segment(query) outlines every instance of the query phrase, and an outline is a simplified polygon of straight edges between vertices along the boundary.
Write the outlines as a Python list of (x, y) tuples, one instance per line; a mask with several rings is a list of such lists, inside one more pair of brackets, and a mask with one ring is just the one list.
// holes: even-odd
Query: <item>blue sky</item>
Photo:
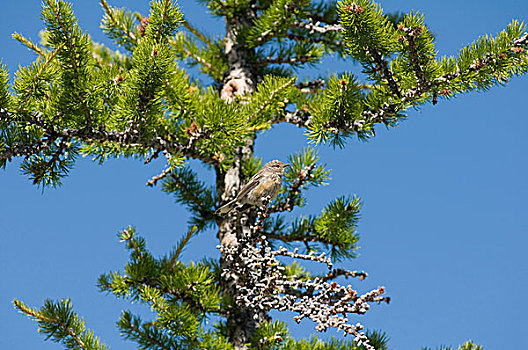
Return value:
[[(393, 350), (418, 349), (422, 346), (458, 345), (470, 338), (490, 350), (528, 348), (526, 337), (528, 307), (524, 299), (528, 292), (528, 262), (525, 251), (528, 244), (528, 165), (526, 161), (528, 117), (526, 108), (528, 77), (515, 78), (505, 87), (496, 87), (485, 93), (473, 93), (410, 112), (408, 119), (392, 130), (378, 129), (376, 138), (366, 144), (352, 139), (342, 151), (319, 146), (320, 157), (332, 171), (331, 185), (308, 192), (308, 204), (297, 213), (318, 213), (332, 198), (353, 192), (365, 201), (360, 224), (360, 257), (342, 264), (349, 269), (367, 270), (370, 278), (353, 286), (363, 292), (383, 284), (394, 301), (388, 306), (373, 306), (368, 315), (351, 320), (388, 332)], [(160, 162), (145, 166), (139, 161), (117, 159), (100, 166), (86, 158), (81, 158), (61, 188), (42, 192), (19, 172), (16, 161), (0, 174), (0, 335), (0, 348), (15, 350), (34, 348), (59, 349), (59, 345), (47, 342), (36, 331), (36, 324), (15, 312), (11, 302), (16, 297), (30, 305), (41, 306), (45, 298), (71, 298), (77, 312), (86, 319), (87, 325), (113, 349), (132, 349), (134, 344), (121, 339), (115, 324), (122, 309), (144, 312), (141, 306), (128, 304), (97, 291), (96, 280), (101, 273), (122, 268), (128, 258), (116, 235), (117, 231), (129, 225), (134, 225), (156, 255), (165, 254), (186, 230), (187, 211), (158, 189), (145, 187), (145, 182), (163, 168)], [(437, 48), (441, 55), (451, 55), (480, 35), (497, 33), (513, 19), (528, 20), (528, 4), (524, 1), (385, 1), (382, 5), (388, 11), (423, 10), (430, 29), (436, 34)], [(42, 24), (39, 18), (39, 1), (19, 0), (0, 2), (0, 56), (11, 72), (33, 60), (34, 55), (9, 37), (15, 30), (37, 41)], [(286, 158), (307, 144), (302, 130), (289, 126), (280, 126), (257, 138), (256, 153), (266, 160)], [(97, 0), (75, 1), (74, 10), (82, 26), (96, 41), (109, 42), (99, 28), (102, 11)], [(217, 255), (215, 232), (207, 232), (193, 240), (183, 256), (188, 261)], [(212, 33), (222, 31), (222, 23), (216, 22), (195, 3), (187, 0), (179, 2), (190, 21)], [(357, 67), (346, 62), (331, 60), (307, 73), (312, 75), (348, 70), (357, 71)], [(304, 337), (313, 334), (313, 324), (290, 322), (293, 336)], [(109, 3), (147, 13), (147, 1), (115, 1)], [(193, 161), (203, 180), (212, 181), (212, 174)], [(291, 315), (281, 315), (283, 319), (291, 320)]]

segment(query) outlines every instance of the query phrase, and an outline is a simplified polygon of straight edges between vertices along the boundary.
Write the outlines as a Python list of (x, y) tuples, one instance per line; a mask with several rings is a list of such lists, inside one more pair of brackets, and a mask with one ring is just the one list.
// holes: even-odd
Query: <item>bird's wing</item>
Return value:
[(236, 204), (236, 200), (233, 200), (231, 201), (219, 208), (215, 211), (215, 214), (220, 215), (221, 215), (225, 214), (229, 212), (234, 208)]
[(246, 197), (248, 193), (258, 186), (260, 184), (261, 176), (253, 176), (247, 184), (243, 186), (239, 193), (238, 192), (237, 199), (238, 199)]

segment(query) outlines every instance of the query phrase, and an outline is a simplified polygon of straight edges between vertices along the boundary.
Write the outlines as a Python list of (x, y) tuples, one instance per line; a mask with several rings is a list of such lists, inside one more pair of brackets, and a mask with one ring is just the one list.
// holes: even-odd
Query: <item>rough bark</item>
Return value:
[(256, 15), (253, 3), (240, 14), (231, 18), (226, 16), (226, 35), (224, 41), (225, 52), (228, 59), (228, 69), (225, 74), (223, 86), (221, 90), (221, 97), (229, 101), (233, 101), (236, 96), (240, 96), (249, 93), (255, 88), (256, 82), (256, 78), (253, 70), (251, 66), (250, 58), (253, 54), (253, 50), (245, 46), (245, 43), (239, 41), (237, 37), (238, 33), (240, 33), (242, 29), (251, 25)]
[[(265, 313), (257, 313), (250, 308), (241, 307), (232, 303), (226, 313), (228, 336), (230, 342), (234, 345), (234, 349), (239, 350), (247, 349), (246, 345), (251, 337), (255, 330), (267, 316)], [(224, 202), (233, 198), (244, 183), (244, 176), (241, 171), (241, 163), (253, 153), (253, 144), (252, 140), (248, 140), (247, 144), (241, 148), (231, 167), (227, 172), (222, 172), (218, 168), (216, 172), (217, 178), (217, 187), (218, 193)], [(241, 236), (249, 234), (250, 224), (255, 221), (255, 217), (251, 212), (247, 213), (239, 213), (235, 210), (228, 215), (219, 219), (218, 224), (219, 228), (218, 237), (222, 245), (227, 246), (236, 246)], [(235, 284), (244, 276), (238, 276), (234, 271), (230, 263), (224, 257), (223, 252), (220, 261), (220, 266), (223, 271), (227, 270), (231, 272), (224, 275), (221, 284), (222, 292), (229, 296), (231, 300), (235, 300), (236, 292)]]
[[(247, 344), (257, 328), (266, 320), (269, 318), (266, 312), (254, 310), (250, 307), (238, 306), (233, 301), (226, 312), (228, 337), (235, 350), (243, 350), (247, 349)], [(217, 184), (217, 189), (219, 196), (223, 201), (227, 201), (233, 198), (244, 183), (245, 179), (241, 169), (242, 162), (250, 157), (253, 152), (253, 139), (249, 139), (245, 146), (241, 147), (230, 169), (226, 173), (216, 168)], [(218, 238), (223, 246), (233, 246), (237, 245), (241, 237), (250, 234), (250, 226), (256, 221), (255, 211), (252, 210), (241, 213), (235, 210), (228, 215), (218, 219)], [(226, 261), (223, 252), (220, 261), (220, 266), (223, 271), (231, 271), (223, 277), (221, 283), (222, 292), (232, 300), (235, 300), (236, 292), (235, 284), (245, 276), (238, 276), (231, 264), (233, 263)]]
[[(252, 92), (256, 85), (256, 78), (249, 59), (253, 54), (252, 50), (237, 40), (237, 35), (243, 27), (250, 26), (256, 14), (251, 5), (242, 15), (238, 15), (233, 18), (226, 18), (226, 26), (225, 49), (229, 65), (224, 77), (224, 83), (220, 92), (222, 98), (234, 104), (237, 96), (241, 96)], [(242, 350), (247, 349), (247, 345), (256, 328), (269, 316), (265, 313), (256, 311), (248, 307), (237, 306), (233, 303), (227, 311), (227, 335), (235, 350)], [(243, 146), (239, 148), (230, 169), (226, 172), (216, 167), (216, 181), (218, 196), (225, 202), (235, 197), (239, 190), (246, 180), (242, 170), (242, 164), (252, 156), (253, 152), (254, 137), (250, 137)], [(249, 233), (251, 224), (256, 220), (253, 211), (241, 213), (234, 211), (228, 215), (217, 219), (217, 223), (219, 228), (218, 235), (221, 244), (227, 246), (237, 245), (239, 238)], [(220, 262), (220, 268), (231, 271), (221, 282), (222, 292), (234, 299), (236, 291), (234, 285), (244, 276), (237, 276), (222, 255)]]

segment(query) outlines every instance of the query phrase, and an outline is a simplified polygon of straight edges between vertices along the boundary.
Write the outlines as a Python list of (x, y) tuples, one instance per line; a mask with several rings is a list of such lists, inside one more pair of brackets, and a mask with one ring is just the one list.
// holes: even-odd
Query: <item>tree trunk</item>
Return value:
[[(234, 345), (234, 349), (239, 350), (247, 349), (247, 344), (255, 331), (261, 324), (261, 323), (269, 318), (266, 312), (254, 310), (250, 307), (238, 306), (233, 303), (229, 307), (227, 311), (227, 327), (229, 340)], [(243, 161), (248, 159), (253, 154), (253, 140), (250, 138), (245, 146), (241, 147), (238, 155), (232, 166), (227, 172), (222, 172), (218, 168), (216, 172), (217, 178), (217, 189), (220, 197), (224, 202), (233, 198), (244, 183), (244, 175), (241, 170), (241, 165)], [(242, 236), (250, 234), (250, 225), (254, 223), (256, 218), (254, 211), (240, 213), (235, 210), (229, 214), (217, 220), (219, 228), (218, 237), (222, 245), (227, 246), (236, 246)], [(223, 275), (221, 283), (222, 292), (229, 296), (230, 299), (234, 301), (237, 293), (235, 286), (244, 276), (238, 276), (230, 261), (228, 261), (225, 257), (223, 252), (219, 263), (222, 271), (229, 271), (229, 273)]]
[[(232, 103), (237, 96), (241, 96), (252, 92), (256, 85), (256, 77), (248, 59), (251, 55), (253, 50), (246, 47), (237, 41), (237, 34), (241, 29), (250, 25), (255, 15), (255, 11), (250, 7), (245, 15), (240, 15), (235, 18), (226, 18), (225, 52), (228, 58), (228, 69), (225, 74), (224, 83), (220, 93), (222, 98)], [(247, 349), (247, 344), (257, 328), (264, 321), (269, 318), (266, 312), (252, 310), (250, 307), (238, 306), (233, 302), (227, 311), (227, 335), (235, 350)], [(226, 173), (216, 168), (216, 184), (219, 197), (223, 202), (234, 198), (246, 180), (242, 170), (242, 164), (253, 156), (254, 135), (247, 140), (245, 145), (239, 148), (230, 169)], [(216, 220), (219, 228), (218, 238), (223, 246), (235, 246), (243, 235), (248, 235), (250, 231), (250, 226), (256, 219), (252, 212), (240, 213), (233, 212)], [(244, 276), (237, 276), (222, 252), (220, 263), (221, 271), (230, 271), (224, 277), (221, 283), (222, 292), (228, 295), (234, 301), (236, 296), (235, 284)]]
[(224, 41), (225, 52), (228, 59), (228, 67), (224, 77), (224, 84), (221, 90), (221, 98), (232, 102), (236, 96), (241, 96), (251, 92), (256, 87), (256, 78), (248, 58), (254, 54), (254, 50), (246, 47), (244, 44), (237, 41), (237, 35), (242, 29), (251, 25), (253, 20), (256, 16), (255, 11), (252, 10), (253, 4), (247, 10), (245, 14), (237, 16), (233, 18), (226, 17), (226, 35)]

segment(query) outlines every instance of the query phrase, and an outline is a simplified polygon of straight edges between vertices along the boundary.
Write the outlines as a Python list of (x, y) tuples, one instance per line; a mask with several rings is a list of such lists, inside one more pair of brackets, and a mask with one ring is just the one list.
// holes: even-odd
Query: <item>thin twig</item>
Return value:
[(417, 82), (417, 86), (419, 89), (423, 87), (427, 89), (430, 82), (426, 80), (425, 74), (421, 65), (419, 56), (417, 50), (415, 39), (416, 35), (419, 34), (419, 29), (410, 27), (411, 28), (398, 27), (407, 34), (401, 38), (402, 40), (406, 40), (408, 44), (406, 48), (409, 54), (409, 56)]
[(298, 174), (296, 180), (288, 189), (288, 196), (285, 202), (280, 202), (270, 208), (270, 212), (276, 212), (291, 211), (296, 204), (295, 200), (297, 195), (299, 194), (302, 187), (310, 178), (311, 173), (315, 168), (317, 164), (313, 162), (302, 169)]
[(376, 70), (380, 71), (387, 82), (390, 88), (392, 93), (396, 96), (400, 97), (401, 95), (398, 84), (395, 80), (393, 75), (389, 67), (387, 60), (383, 59), (381, 53), (376, 50), (374, 50), (370, 53), (376, 66)]
[(298, 34), (289, 33), (285, 35), (290, 39), (296, 41), (307, 41), (314, 44), (324, 44), (322, 45), (337, 47), (343, 49), (346, 47), (345, 42), (342, 40), (335, 41), (335, 40), (327, 38), (323, 36), (309, 36)]
[(181, 242), (179, 242), (178, 246), (168, 263), (168, 269), (170, 270), (173, 268), (176, 261), (179, 257), (184, 247), (189, 241), (197, 230), (197, 226), (193, 226), (186, 234), (184, 238), (183, 238)]
[(258, 64), (266, 65), (275, 64), (288, 64), (293, 65), (309, 63), (310, 59), (316, 57), (312, 55), (298, 55), (300, 56), (296, 56), (276, 57), (275, 58), (269, 57), (265, 57), (264, 59), (260, 59), (256, 60), (257, 65)]
[[(80, 55), (78, 52), (78, 48), (74, 42), (71, 31), (67, 29), (66, 24), (64, 22), (64, 18), (55, 6), (49, 0), (45, 0), (45, 1), (55, 14), (56, 20), (61, 30), (62, 34), (66, 41), (65, 46), (67, 46), (67, 50), (72, 52), (70, 61), (71, 69), (75, 72), (78, 77), (83, 76), (78, 59)], [(82, 92), (80, 90), (77, 96), (79, 101), (82, 105), (82, 110), (86, 121), (87, 127), (92, 127), (92, 122), (91, 115), (90, 111), (86, 105), (86, 102)]]
[(65, 330), (68, 335), (72, 337), (77, 344), (81, 349), (85, 349), (85, 344), (79, 336), (73, 329), (74, 328), (69, 327), (61, 322), (60, 319), (55, 319), (47, 317), (36, 311), (32, 309), (27, 307), (20, 301), (15, 299), (14, 302), (15, 306), (19, 311), (24, 313), (40, 321), (45, 322), (52, 323)]
[(31, 40), (26, 38), (20, 34), (16, 32), (12, 34), (13, 38), (25, 45), (30, 49), (37, 53), (38, 55), (43, 56), (45, 55), (45, 51), (40, 48), (34, 43)]
[(167, 176), (173, 170), (171, 169), (173, 168), (169, 167), (165, 169), (158, 175), (152, 177), (151, 179), (147, 181), (146, 185), (150, 187), (152, 187), (156, 186), (158, 181), (161, 180)]
[(320, 23), (319, 22), (313, 23), (313, 21), (304, 22), (300, 21), (292, 22), (292, 26), (308, 30), (310, 34), (311, 33), (315, 33), (315, 32), (323, 34), (330, 32), (339, 32), (343, 31), (343, 27), (339, 24), (334, 24), (320, 25)]
[[(113, 12), (106, 0), (100, 0), (101, 4), (103, 7), (106, 13), (112, 21), (114, 23), (119, 26), (119, 23), (115, 18), (113, 15)], [(138, 40), (134, 34), (126, 29), (125, 27), (121, 26), (120, 29), (122, 33), (126, 36), (136, 45), (138, 44)]]
[(199, 39), (206, 44), (210, 46), (213, 46), (213, 44), (205, 35), (200, 32), (190, 24), (187, 20), (183, 20), (183, 26), (186, 28)]
[(283, 90), (290, 86), (295, 82), (296, 78), (294, 77), (289, 80), (284, 84), (280, 86), (276, 89), (271, 92), (269, 96), (257, 109), (254, 113), (255, 116), (257, 116), (264, 111), (265, 108), (274, 100), (275, 96)]

